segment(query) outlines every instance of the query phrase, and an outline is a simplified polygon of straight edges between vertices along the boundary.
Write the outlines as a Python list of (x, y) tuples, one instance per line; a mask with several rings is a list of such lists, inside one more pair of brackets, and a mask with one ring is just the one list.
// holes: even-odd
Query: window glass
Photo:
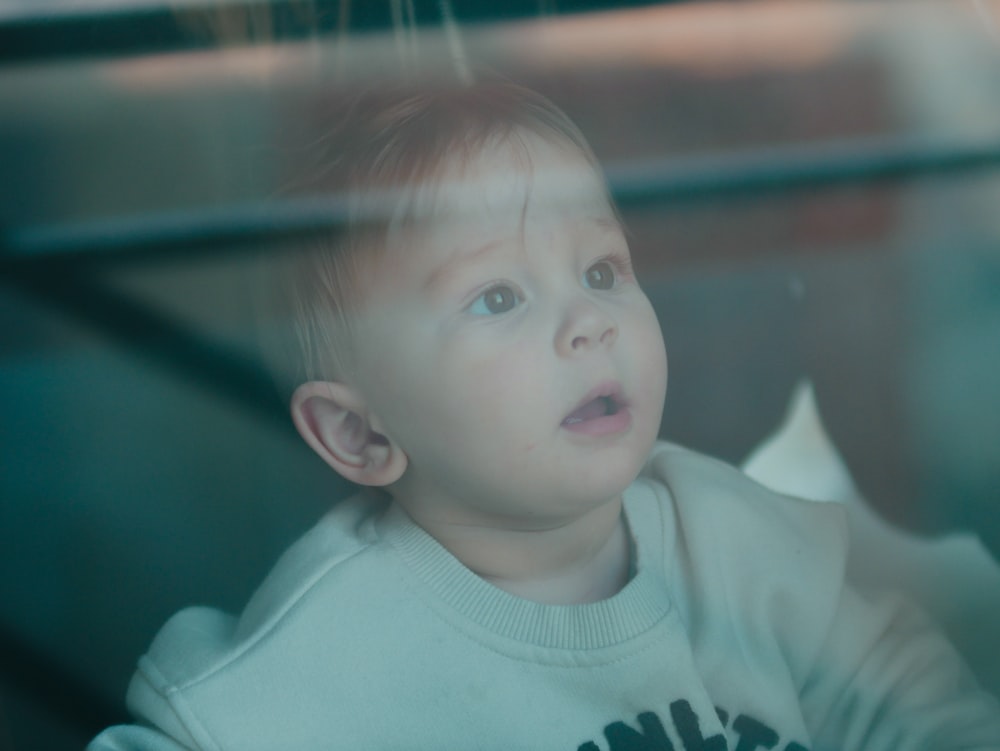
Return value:
[(0, 635), (7, 668), (0, 676), (0, 747), (69, 748), (124, 715), (123, 696), (136, 659), (171, 612), (197, 601), (237, 612), (283, 549), (351, 488), (337, 482), (292, 431), (283, 389), (263, 357), (260, 342), (291, 338), (289, 322), (260, 314), (260, 260), (297, 232), (326, 221), (323, 202), (300, 186), (321, 157), (325, 132), (353, 94), (413, 74), (450, 79), (489, 69), (539, 90), (566, 110), (590, 140), (618, 200), (638, 270), (664, 331), (671, 372), (661, 436), (741, 465), (790, 492), (856, 508), (857, 569), (875, 583), (910, 589), (939, 617), (987, 686), (1000, 691), (1000, 662), (993, 645), (1000, 620), (1000, 143), (1000, 7), (994, 2), (530, 3), (503, 15), (472, 3), (226, 2), (2, 0), (0, 8), (0, 563)]

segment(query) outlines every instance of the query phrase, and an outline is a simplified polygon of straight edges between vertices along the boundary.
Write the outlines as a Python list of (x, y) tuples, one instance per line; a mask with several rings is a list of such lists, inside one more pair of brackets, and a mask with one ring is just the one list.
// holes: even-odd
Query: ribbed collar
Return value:
[[(377, 522), (377, 534), (398, 552), (406, 566), (444, 603), (458, 614), (497, 635), (539, 647), (576, 650), (597, 649), (622, 643), (650, 629), (669, 612), (671, 605), (662, 576), (657, 575), (658, 567), (647, 565), (648, 552), (640, 540), (631, 532), (637, 572), (626, 586), (614, 596), (600, 602), (576, 605), (549, 605), (526, 600), (510, 594), (475, 575), (421, 528), (401, 509), (393, 507)], [(635, 495), (649, 492), (648, 488), (633, 484), (625, 493), (624, 500), (627, 521), (633, 516), (630, 510)]]

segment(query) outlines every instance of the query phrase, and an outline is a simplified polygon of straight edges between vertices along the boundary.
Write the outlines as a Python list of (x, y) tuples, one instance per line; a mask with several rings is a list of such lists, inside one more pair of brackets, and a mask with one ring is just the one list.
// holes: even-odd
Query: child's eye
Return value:
[(483, 316), (496, 315), (510, 311), (520, 303), (519, 295), (508, 285), (497, 285), (490, 288), (474, 300), (467, 310), (470, 314)]
[(588, 268), (584, 275), (584, 283), (589, 288), (597, 290), (608, 290), (614, 287), (616, 279), (616, 274), (614, 266), (608, 261), (599, 261)]

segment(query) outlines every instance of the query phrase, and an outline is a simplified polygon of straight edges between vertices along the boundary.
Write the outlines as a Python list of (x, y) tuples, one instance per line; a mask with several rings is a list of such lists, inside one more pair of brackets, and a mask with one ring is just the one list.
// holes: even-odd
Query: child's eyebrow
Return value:
[[(425, 290), (432, 290), (439, 286), (449, 277), (457, 273), (462, 267), (473, 265), (483, 257), (488, 255), (499, 246), (508, 242), (509, 238), (501, 237), (468, 251), (459, 248), (430, 272), (423, 286)], [(580, 224), (591, 224), (607, 234), (619, 234), (622, 230), (620, 222), (616, 218), (600, 215), (589, 215), (581, 218)]]
[(438, 287), (448, 277), (456, 273), (462, 266), (471, 265), (490, 253), (498, 246), (506, 242), (506, 238), (499, 238), (488, 242), (472, 250), (458, 249), (430, 272), (423, 286), (428, 290)]
[(622, 228), (621, 224), (615, 217), (597, 216), (586, 217), (595, 225), (610, 232), (620, 232)]

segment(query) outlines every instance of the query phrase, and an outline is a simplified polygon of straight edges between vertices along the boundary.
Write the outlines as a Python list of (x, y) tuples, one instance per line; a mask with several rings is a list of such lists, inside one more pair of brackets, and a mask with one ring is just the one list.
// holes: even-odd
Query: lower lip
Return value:
[(622, 407), (614, 414), (563, 425), (565, 429), (575, 433), (592, 436), (604, 436), (624, 432), (631, 424), (631, 415), (629, 409)]

